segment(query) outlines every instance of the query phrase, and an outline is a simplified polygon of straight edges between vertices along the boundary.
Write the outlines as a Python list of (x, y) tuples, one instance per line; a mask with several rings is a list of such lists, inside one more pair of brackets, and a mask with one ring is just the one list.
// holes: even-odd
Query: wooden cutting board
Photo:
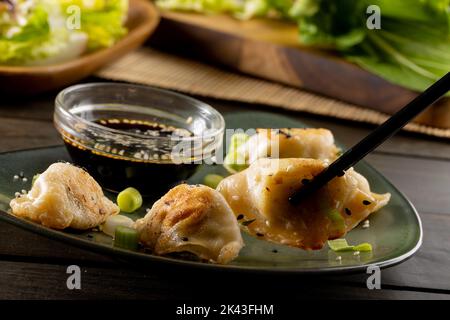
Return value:
[[(394, 113), (415, 97), (417, 93), (390, 83), (342, 59), (332, 53), (310, 48), (301, 47), (298, 43), (298, 30), (296, 25), (279, 21), (263, 19), (255, 19), (248, 21), (240, 21), (224, 15), (204, 15), (192, 13), (163, 12), (161, 22), (150, 43), (155, 47), (183, 54), (221, 65), (250, 75), (278, 82), (358, 105), (370, 108), (390, 114)], [(450, 99), (446, 98), (431, 107), (415, 120), (418, 122), (439, 127), (450, 128)]]

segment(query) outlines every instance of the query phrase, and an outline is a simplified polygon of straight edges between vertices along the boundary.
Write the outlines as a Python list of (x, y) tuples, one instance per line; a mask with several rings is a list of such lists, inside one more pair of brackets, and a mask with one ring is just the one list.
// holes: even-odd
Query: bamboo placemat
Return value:
[[(379, 124), (387, 119), (388, 115), (372, 110), (363, 108), (272, 82), (254, 78), (224, 70), (198, 62), (147, 48), (142, 48), (127, 55), (111, 65), (97, 72), (96, 76), (106, 79), (124, 81), (155, 86), (201, 96), (250, 103), (256, 103), (276, 107), (343, 119), (374, 124)], [(437, 128), (414, 123), (410, 123), (404, 130), (443, 138), (450, 138), (450, 129)]]

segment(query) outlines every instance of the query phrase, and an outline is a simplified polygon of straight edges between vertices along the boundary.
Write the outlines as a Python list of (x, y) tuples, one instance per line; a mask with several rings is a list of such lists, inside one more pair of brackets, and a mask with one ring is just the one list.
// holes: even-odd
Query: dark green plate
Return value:
[[(31, 182), (14, 181), (12, 177), (22, 171), (28, 177), (43, 171), (52, 163), (59, 160), (70, 160), (64, 147), (55, 147), (0, 154), (0, 219), (4, 220), (34, 232), (94, 251), (116, 256), (125, 260), (141, 263), (165, 263), (221, 270), (309, 273), (341, 272), (364, 270), (370, 265), (385, 267), (400, 263), (414, 254), (422, 244), (422, 228), (420, 219), (414, 207), (393, 185), (367, 163), (362, 162), (355, 168), (368, 179), (374, 192), (384, 193), (389, 191), (392, 196), (390, 204), (370, 217), (370, 228), (365, 229), (357, 227), (345, 237), (351, 245), (369, 241), (373, 245), (373, 251), (355, 256), (352, 252), (336, 254), (326, 247), (318, 251), (308, 251), (275, 244), (243, 234), (245, 245), (238, 258), (228, 265), (224, 266), (166, 257), (155, 256), (147, 253), (129, 251), (115, 248), (112, 243), (112, 239), (100, 232), (84, 232), (56, 231), (22, 219), (17, 218), (8, 213), (10, 199), (14, 197), (14, 193), (23, 189), (30, 189)], [(251, 112), (233, 114), (226, 117), (227, 128), (255, 128), (304, 127), (305, 125), (289, 118), (270, 113)], [(207, 173), (216, 172), (223, 175), (224, 171), (221, 166), (208, 166), (204, 165), (189, 182), (199, 183)], [(140, 212), (128, 215), (134, 219), (144, 216), (146, 208), (151, 207), (151, 203), (146, 203)], [(340, 261), (336, 259), (338, 255), (342, 257)]]

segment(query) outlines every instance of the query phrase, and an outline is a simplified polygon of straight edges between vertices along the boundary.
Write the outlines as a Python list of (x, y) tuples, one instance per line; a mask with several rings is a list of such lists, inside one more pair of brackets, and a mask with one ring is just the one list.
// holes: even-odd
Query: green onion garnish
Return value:
[(125, 249), (133, 250), (137, 250), (138, 246), (139, 240), (138, 232), (134, 229), (128, 227), (122, 226), (118, 226), (115, 231), (114, 244), (114, 246)]
[(117, 203), (121, 211), (128, 213), (134, 212), (135, 211), (139, 209), (142, 205), (143, 200), (141, 195), (137, 189), (130, 187), (120, 192), (117, 198)]
[(371, 244), (367, 243), (364, 243), (354, 246), (354, 250), (357, 251), (364, 252), (368, 252), (372, 251), (372, 247)]
[(224, 166), (229, 172), (234, 173), (241, 171), (247, 168), (249, 166), (246, 162), (247, 155), (242, 152), (243, 151), (238, 148), (243, 145), (248, 141), (249, 137), (246, 133), (237, 133), (231, 136), (230, 142), (229, 149), (226, 156), (224, 160)]
[(34, 175), (32, 179), (32, 183), (31, 186), (33, 187), (36, 180), (39, 178), (40, 174), (39, 173), (35, 175)]
[(333, 240), (329, 240), (327, 245), (331, 248), (330, 249), (336, 252), (357, 251), (363, 252), (367, 252), (372, 251), (372, 246), (368, 243), (364, 243), (354, 246), (347, 243), (346, 239), (337, 239)]
[(345, 230), (345, 221), (343, 217), (341, 216), (340, 212), (335, 209), (329, 209), (325, 212), (327, 212), (327, 216), (331, 221), (335, 229), (336, 228), (338, 230)]
[(211, 188), (216, 189), (218, 185), (224, 178), (223, 176), (215, 174), (209, 174), (205, 176), (203, 181), (204, 185), (205, 185)]

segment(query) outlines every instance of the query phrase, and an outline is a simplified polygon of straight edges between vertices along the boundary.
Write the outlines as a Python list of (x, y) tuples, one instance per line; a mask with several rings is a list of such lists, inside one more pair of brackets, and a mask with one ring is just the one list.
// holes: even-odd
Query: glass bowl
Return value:
[(74, 164), (85, 168), (104, 188), (114, 192), (119, 192), (128, 187), (135, 187), (145, 195), (159, 195), (177, 183), (190, 177), (201, 163), (211, 163), (216, 151), (221, 150), (225, 121), (219, 112), (205, 103), (181, 94), (146, 86), (118, 83), (93, 83), (72, 86), (60, 92), (56, 98), (54, 117), (55, 126), (61, 135)]

